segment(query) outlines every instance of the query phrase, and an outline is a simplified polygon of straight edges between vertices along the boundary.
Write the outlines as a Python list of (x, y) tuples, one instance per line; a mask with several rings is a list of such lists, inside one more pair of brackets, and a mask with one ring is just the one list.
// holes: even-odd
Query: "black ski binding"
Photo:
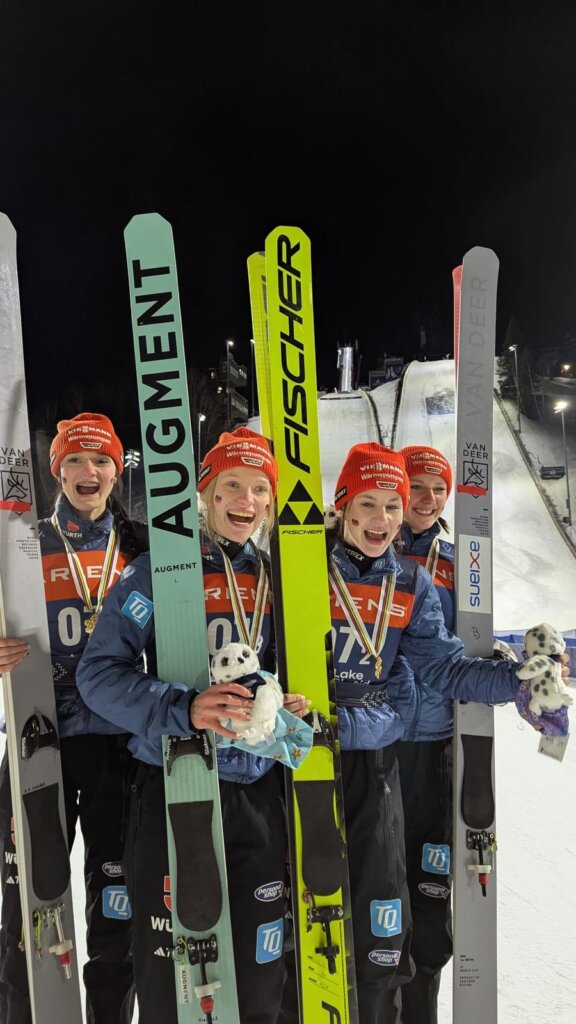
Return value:
[(178, 943), (185, 941), (190, 965), (195, 966), (199, 965), (201, 974), (201, 985), (194, 986), (194, 993), (199, 1000), (200, 1009), (206, 1016), (206, 1024), (212, 1024), (212, 1014), (214, 1010), (214, 992), (221, 987), (221, 982), (216, 980), (209, 983), (207, 978), (206, 969), (206, 963), (215, 963), (218, 959), (218, 946), (216, 934), (212, 934), (208, 938), (196, 939), (190, 937), (186, 940), (179, 939)]
[(22, 731), (20, 745), (22, 759), (30, 759), (37, 751), (49, 747), (59, 750), (59, 741), (57, 731), (51, 721), (44, 715), (36, 711), (26, 722)]
[(314, 734), (313, 741), (313, 746), (324, 746), (333, 752), (335, 748), (334, 735), (332, 727), (328, 719), (320, 712), (314, 709), (303, 720), (312, 726)]
[[(490, 873), (492, 872), (492, 856), (493, 852), (496, 848), (496, 840), (495, 833), (484, 830), (474, 830), (468, 829), (466, 833), (466, 845), (468, 850), (476, 852), (478, 857), (478, 864), (467, 864), (469, 870), (477, 873), (479, 885), (481, 885), (483, 898), (487, 896), (487, 887)], [(486, 862), (486, 855), (487, 851), (489, 856), (489, 862)]]
[(307, 915), (307, 930), (309, 931), (314, 924), (320, 924), (324, 932), (327, 945), (316, 947), (314, 952), (326, 958), (329, 974), (336, 974), (336, 959), (340, 952), (340, 947), (332, 942), (331, 929), (332, 922), (343, 920), (344, 912), (342, 905), (334, 904), (316, 907), (312, 893), (308, 893), (305, 898), (308, 904)]
[(212, 770), (214, 766), (213, 757), (213, 751), (205, 731), (201, 731), (189, 737), (175, 737), (171, 736), (168, 738), (166, 754), (167, 764), (167, 774), (171, 775), (173, 766), (176, 760), (181, 756), (198, 755), (202, 757), (208, 770)]

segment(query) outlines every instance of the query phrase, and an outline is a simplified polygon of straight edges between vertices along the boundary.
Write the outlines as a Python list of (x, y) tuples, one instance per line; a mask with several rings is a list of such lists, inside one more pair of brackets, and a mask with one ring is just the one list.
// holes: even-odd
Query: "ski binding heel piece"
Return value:
[(336, 959), (340, 953), (340, 947), (332, 942), (331, 929), (332, 922), (343, 920), (344, 912), (342, 905), (335, 904), (317, 907), (312, 893), (307, 893), (305, 899), (308, 904), (307, 915), (307, 931), (311, 929), (314, 924), (320, 924), (324, 932), (327, 945), (315, 947), (315, 952), (326, 958), (329, 974), (335, 974), (337, 969)]
[(494, 870), (492, 863), (484, 863), (484, 856), (487, 850), (491, 859), (496, 847), (496, 838), (493, 832), (467, 830), (466, 835), (466, 845), (468, 850), (476, 851), (478, 855), (478, 863), (471, 863), (467, 864), (467, 870), (476, 873), (478, 877), (478, 881), (482, 888), (482, 892), (483, 898), (487, 896), (488, 875)]
[(214, 1010), (214, 992), (221, 988), (222, 984), (218, 979), (208, 983), (205, 967), (206, 963), (212, 963), (218, 961), (218, 947), (216, 935), (212, 935), (205, 939), (199, 939), (187, 938), (187, 945), (189, 961), (192, 966), (200, 965), (202, 985), (194, 985), (194, 993), (199, 1001), (201, 1011), (206, 1015), (207, 1024), (211, 1024), (211, 1016)]
[(21, 758), (25, 760), (32, 758), (37, 751), (49, 747), (59, 750), (59, 741), (57, 731), (51, 721), (37, 710), (26, 722), (22, 731), (20, 743), (21, 749)]
[(199, 755), (203, 759), (208, 770), (212, 770), (214, 765), (212, 748), (205, 730), (191, 736), (185, 737), (169, 737), (166, 750), (167, 768), (168, 775), (172, 775), (172, 769), (175, 762), (179, 757), (193, 755)]
[(36, 912), (41, 914), (44, 927), (53, 926), (57, 934), (57, 942), (52, 944), (48, 948), (48, 952), (56, 956), (61, 967), (62, 967), (66, 980), (71, 980), (72, 976), (71, 961), (70, 953), (73, 948), (73, 942), (65, 937), (62, 916), (64, 908), (63, 904), (58, 904), (51, 907), (42, 908), (42, 911)]

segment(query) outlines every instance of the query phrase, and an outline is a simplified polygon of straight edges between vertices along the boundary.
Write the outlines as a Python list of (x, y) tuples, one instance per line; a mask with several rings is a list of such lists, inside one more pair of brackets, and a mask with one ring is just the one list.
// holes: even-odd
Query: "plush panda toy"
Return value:
[(542, 623), (527, 632), (524, 639), (526, 652), (529, 656), (527, 660), (521, 663), (515, 673), (521, 679), (530, 681), (531, 699), (528, 706), (529, 712), (540, 718), (543, 711), (553, 711), (572, 704), (573, 700), (562, 678), (562, 663), (557, 659), (566, 649), (564, 638), (553, 626), (547, 623)]
[(211, 659), (211, 672), (213, 680), (218, 683), (235, 681), (252, 690), (254, 695), (254, 704), (251, 718), (241, 720), (233, 718), (220, 719), (221, 725), (238, 733), (250, 746), (263, 742), (272, 743), (275, 738), (274, 732), (277, 712), (283, 705), (283, 692), (277, 681), (269, 673), (261, 671), (257, 655), (248, 645), (237, 643), (229, 643)]

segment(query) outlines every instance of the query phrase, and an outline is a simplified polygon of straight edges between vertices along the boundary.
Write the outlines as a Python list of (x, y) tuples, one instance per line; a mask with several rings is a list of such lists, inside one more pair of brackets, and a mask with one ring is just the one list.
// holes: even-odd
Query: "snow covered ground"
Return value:
[[(562, 765), (537, 755), (537, 734), (520, 720), (513, 707), (497, 708), (498, 860), (500, 1024), (572, 1024), (576, 999), (576, 975), (573, 964), (576, 912), (576, 890), (572, 885), (576, 847), (576, 740), (572, 740)], [(552, 519), (528, 471), (501, 411), (495, 406), (495, 625), (500, 631), (518, 631), (545, 619), (567, 631), (576, 628), (576, 568), (574, 559)], [(344, 456), (351, 444), (380, 438), (390, 444), (397, 381), (370, 392), (322, 396), (319, 405), (324, 500), (332, 501), (335, 481)], [(428, 442), (452, 456), (454, 451), (453, 362), (413, 363), (406, 371), (394, 447)], [(83, 928), (82, 844), (79, 836), (72, 855), (78, 952), (81, 961), (85, 958)], [(526, 441), (541, 453), (550, 445), (551, 464), (560, 462), (557, 432), (526, 424)], [(451, 1024), (451, 969), (445, 970), (440, 995), (440, 1024)]]

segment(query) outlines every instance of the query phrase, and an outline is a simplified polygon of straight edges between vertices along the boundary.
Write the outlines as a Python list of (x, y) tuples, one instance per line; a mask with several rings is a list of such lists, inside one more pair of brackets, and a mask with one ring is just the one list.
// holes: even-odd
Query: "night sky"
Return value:
[(365, 377), (382, 349), (408, 357), (418, 353), (420, 323), (432, 328), (436, 352), (451, 345), (451, 269), (472, 244), (494, 247), (501, 260), (498, 343), (514, 313), (531, 345), (553, 345), (576, 332), (576, 3), (458, 3), (369, 0), (219, 0), (179, 3), (172, 0), (0, 0), (0, 203), (19, 233), (20, 284), (31, 409), (53, 396), (62, 415), (64, 397), (94, 395), (93, 385), (120, 378), (130, 393), (132, 348), (122, 231), (132, 214), (156, 209), (171, 221), (175, 235), (188, 361), (203, 368), (225, 356), (225, 338), (235, 337), (238, 360), (249, 362), (250, 319), (245, 260), (277, 223), (299, 224), (311, 237), (320, 383), (336, 385), (336, 343), (360, 339)]

